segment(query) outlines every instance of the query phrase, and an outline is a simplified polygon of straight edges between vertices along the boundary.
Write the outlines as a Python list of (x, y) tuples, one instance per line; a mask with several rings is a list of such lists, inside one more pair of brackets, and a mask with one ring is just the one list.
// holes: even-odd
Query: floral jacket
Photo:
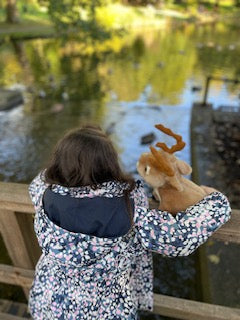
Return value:
[[(29, 302), (29, 310), (34, 320), (137, 320), (137, 309), (152, 310), (153, 306), (153, 289), (152, 260), (151, 250), (163, 255), (174, 257), (189, 255), (203, 243), (222, 225), (230, 218), (230, 207), (227, 199), (221, 192), (215, 192), (207, 196), (197, 204), (178, 214), (175, 218), (167, 212), (148, 209), (148, 202), (142, 186), (138, 181), (130, 196), (134, 199), (134, 226), (128, 234), (115, 238), (101, 238), (80, 233), (74, 233), (60, 227), (52, 222), (44, 211), (42, 197), (49, 185), (44, 182), (44, 176), (43, 171), (34, 179), (29, 188), (30, 194), (36, 211), (34, 225), (39, 244), (42, 249), (42, 254), (36, 266), (35, 277), (30, 291)], [(94, 190), (89, 187), (80, 187), (68, 188), (58, 185), (51, 185), (52, 191), (64, 195), (69, 195), (76, 198), (93, 197), (121, 197), (127, 185), (115, 181), (102, 183)]]

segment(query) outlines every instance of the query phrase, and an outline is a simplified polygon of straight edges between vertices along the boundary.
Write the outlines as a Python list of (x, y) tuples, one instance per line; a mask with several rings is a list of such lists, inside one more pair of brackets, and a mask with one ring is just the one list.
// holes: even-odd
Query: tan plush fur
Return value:
[(192, 172), (192, 168), (185, 162), (176, 158), (174, 154), (161, 150), (157, 150), (151, 147), (151, 152), (145, 153), (141, 155), (137, 164), (137, 169), (139, 173), (148, 184), (153, 187), (154, 191), (153, 192), (155, 198), (160, 201), (159, 209), (168, 211), (173, 214), (175, 214), (181, 211), (185, 211), (188, 207), (193, 205), (200, 201), (207, 194), (206, 190), (189, 180), (183, 177), (184, 175), (188, 175)]

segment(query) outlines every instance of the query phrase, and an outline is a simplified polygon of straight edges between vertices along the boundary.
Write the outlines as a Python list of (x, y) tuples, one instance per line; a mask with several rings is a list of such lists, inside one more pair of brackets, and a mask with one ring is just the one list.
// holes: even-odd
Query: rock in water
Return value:
[(65, 101), (69, 100), (69, 96), (67, 92), (63, 92), (62, 95), (62, 99)]
[(141, 137), (141, 144), (143, 145), (152, 143), (156, 138), (155, 134), (154, 133), (150, 133)]
[(60, 112), (64, 109), (64, 105), (60, 103), (57, 103), (53, 105), (50, 110), (52, 113), (56, 113)]
[(111, 124), (107, 127), (106, 132), (107, 135), (110, 135), (114, 133), (114, 131), (116, 124), (115, 122), (111, 122), (113, 123), (109, 123)]
[(192, 93), (193, 92), (201, 91), (202, 89), (202, 87), (200, 86), (192, 86), (191, 89)]
[(38, 94), (39, 98), (43, 98), (41, 99), (46, 98), (46, 92), (44, 90), (40, 90)]
[(0, 111), (4, 111), (12, 109), (18, 106), (24, 102), (24, 100), (21, 92), (17, 90), (14, 90), (0, 89)]

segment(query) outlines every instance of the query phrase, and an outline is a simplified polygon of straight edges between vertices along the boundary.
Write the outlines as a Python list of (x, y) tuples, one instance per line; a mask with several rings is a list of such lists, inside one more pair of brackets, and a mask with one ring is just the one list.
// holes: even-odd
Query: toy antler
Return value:
[(172, 168), (166, 161), (164, 158), (154, 147), (150, 146), (151, 153), (152, 153), (153, 157), (154, 158), (150, 159), (150, 163), (151, 162), (162, 171), (167, 175), (170, 176), (174, 176), (174, 172)]
[(181, 150), (185, 147), (185, 143), (182, 141), (182, 137), (179, 135), (175, 134), (169, 129), (160, 124), (154, 126), (161, 131), (165, 133), (170, 136), (174, 137), (176, 139), (177, 143), (173, 146), (170, 148), (168, 148), (166, 144), (158, 142), (156, 145), (157, 147), (161, 148), (165, 151), (171, 154), (172, 154), (177, 151)]

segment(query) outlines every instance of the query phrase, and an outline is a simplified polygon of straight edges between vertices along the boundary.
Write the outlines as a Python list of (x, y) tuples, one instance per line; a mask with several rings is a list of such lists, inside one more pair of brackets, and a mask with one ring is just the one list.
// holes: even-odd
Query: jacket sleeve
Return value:
[(37, 209), (41, 206), (42, 198), (43, 195), (48, 186), (48, 185), (45, 181), (44, 175), (44, 171), (41, 171), (33, 180), (29, 186), (29, 191), (30, 197), (32, 201), (35, 208), (36, 209)]
[(140, 180), (137, 180), (136, 182), (136, 186), (134, 190), (132, 192), (132, 194), (131, 194), (134, 200), (134, 207), (140, 207), (149, 208), (149, 203), (148, 198), (144, 189), (143, 185)]
[(193, 252), (202, 244), (220, 227), (230, 219), (231, 209), (228, 200), (225, 195), (219, 192), (215, 192), (208, 195), (195, 205), (188, 208), (183, 212), (178, 213), (175, 217), (166, 211), (154, 210), (147, 209), (146, 207), (135, 207), (135, 225), (137, 234), (144, 248), (148, 250), (154, 251), (163, 255), (172, 257), (181, 256), (187, 256)]

